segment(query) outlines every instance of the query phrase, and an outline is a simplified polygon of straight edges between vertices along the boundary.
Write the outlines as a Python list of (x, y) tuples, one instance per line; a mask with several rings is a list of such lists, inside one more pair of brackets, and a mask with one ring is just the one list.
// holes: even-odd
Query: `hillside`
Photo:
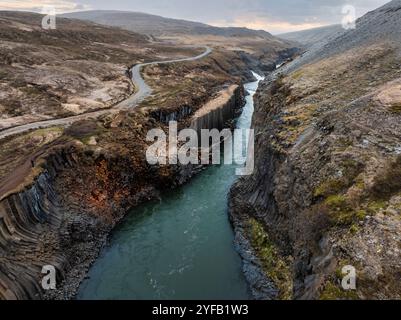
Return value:
[(401, 40), (401, 33), (398, 31), (401, 30), (401, 11), (399, 7), (399, 1), (392, 1), (387, 4), (375, 10), (368, 13), (356, 21), (356, 29), (352, 29), (342, 33), (334, 34), (330, 37), (329, 41), (325, 41), (319, 42), (309, 49), (302, 57), (292, 64), (287, 65), (290, 71), (302, 65), (319, 60), (326, 57), (332, 56), (350, 49), (375, 43), (386, 41), (392, 42), (397, 48)]
[[(308, 299), (399, 299), (401, 295), (400, 279), (401, 271), (401, 182), (401, 43), (400, 38), (401, 16), (401, 0), (395, 0), (367, 14), (358, 20), (356, 29), (342, 33), (323, 45), (312, 48), (301, 57), (289, 64), (263, 83), (256, 96), (254, 122), (256, 133), (256, 169), (252, 176), (241, 179), (231, 191), (230, 211), (241, 250), (253, 289), (261, 298)], [(355, 268), (357, 280), (356, 290), (345, 291), (342, 287), (343, 269), (346, 265)], [(276, 296), (268, 295), (259, 284), (266, 283), (266, 279), (274, 283), (278, 291)]]
[(137, 12), (111, 11), (88, 11), (63, 14), (64, 17), (87, 20), (105, 25), (111, 25), (144, 34), (156, 36), (163, 36), (180, 35), (184, 34), (189, 35), (209, 35), (229, 37), (258, 37), (272, 40), (275, 38), (269, 33), (262, 30), (253, 30), (245, 28), (239, 28), (231, 27), (223, 28), (211, 26), (203, 23), (167, 18), (160, 16)]
[(260, 30), (253, 30), (245, 28), (220, 28), (201, 23), (167, 18), (143, 13), (115, 11), (88, 11), (65, 14), (66, 17), (92, 21), (100, 24), (114, 26), (171, 42), (194, 45), (208, 45), (218, 47), (222, 47), (227, 50), (244, 52), (249, 58), (254, 60), (258, 64), (264, 65), (264, 71), (269, 71), (274, 70), (277, 62), (284, 61), (298, 51), (298, 44), (272, 36), (270, 33)]
[(328, 26), (300, 31), (280, 34), (276, 36), (280, 38), (288, 41), (297, 42), (301, 44), (307, 48), (324, 41), (328, 41), (337, 34), (344, 32), (344, 29), (339, 25), (331, 25), (333, 26)]
[(116, 28), (101, 26), (88, 22), (58, 18), (56, 30), (45, 31), (41, 27), (42, 16), (38, 14), (9, 12), (0, 12), (0, 130), (18, 125), (41, 120), (64, 117), (101, 109), (106, 109), (133, 94), (134, 88), (127, 74), (128, 68), (134, 64), (141, 62), (180, 56), (191, 55), (193, 49), (182, 49), (149, 42), (145, 36)]

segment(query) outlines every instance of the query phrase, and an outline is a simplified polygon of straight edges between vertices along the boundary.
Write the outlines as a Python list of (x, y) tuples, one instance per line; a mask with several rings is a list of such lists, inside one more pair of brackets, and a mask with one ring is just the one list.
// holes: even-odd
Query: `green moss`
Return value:
[(359, 176), (355, 181), (355, 185), (358, 189), (363, 190), (366, 188), (366, 185), (363, 178), (361, 177), (363, 176)]
[(377, 213), (381, 210), (387, 208), (387, 203), (384, 201), (377, 201), (369, 203), (366, 209), (358, 209), (353, 207), (348, 199), (345, 195), (334, 195), (329, 197), (325, 200), (324, 204), (328, 209), (329, 214), (331, 222), (335, 225), (340, 226), (350, 226), (350, 232), (355, 233), (359, 232), (359, 228), (356, 224), (357, 222), (362, 221), (369, 215), (373, 215)]
[(352, 234), (356, 234), (360, 231), (360, 227), (358, 225), (354, 224), (350, 227), (350, 231)]
[(300, 79), (303, 75), (304, 74), (303, 70), (299, 70), (295, 72), (290, 76), (295, 80), (296, 80)]
[(353, 211), (338, 211), (340, 212), (336, 212), (330, 217), (332, 221), (335, 225), (342, 226), (347, 226), (353, 223), (354, 219), (354, 216)]
[[(344, 276), (342, 270), (344, 266), (353, 265), (356, 263), (342, 259), (338, 263), (338, 267), (336, 268), (335, 273), (331, 279), (326, 282), (324, 289), (321, 294), (320, 299), (323, 300), (358, 300), (359, 298), (356, 290), (344, 290), (341, 286), (341, 282)], [(353, 232), (352, 229), (354, 229), (354, 232), (358, 232), (359, 228), (355, 225), (351, 226), (351, 232)]]
[(338, 194), (352, 186), (357, 180), (357, 178), (360, 174), (364, 166), (352, 159), (348, 159), (343, 161), (339, 168), (341, 169), (342, 175), (341, 177), (334, 177), (322, 182), (315, 190), (314, 195), (316, 197), (327, 197)]
[(261, 223), (260, 223), (255, 219), (250, 219), (248, 229), (252, 246), (253, 247), (262, 263), (264, 271), (268, 277), (272, 280), (280, 292), (280, 299), (287, 300), (292, 298), (293, 285), (292, 280), (292, 274), (289, 266), (289, 262), (280, 255), (278, 250), (269, 237)]
[(83, 144), (88, 145), (89, 145), (90, 140), (91, 142), (92, 137), (96, 137), (93, 135), (90, 135), (80, 138), (79, 139)]
[(345, 196), (343, 195), (332, 195), (334, 196), (330, 196), (325, 202), (331, 209), (336, 210), (343, 210), (347, 208), (348, 208), (347, 200)]
[(29, 133), (29, 136), (48, 135), (46, 134), (55, 133), (63, 133), (64, 129), (63, 127), (49, 127), (51, 128), (47, 128), (39, 129), (35, 130)]
[(350, 204), (346, 196), (342, 195), (335, 195), (330, 197), (325, 201), (325, 205), (329, 208), (330, 214), (330, 218), (333, 224), (340, 226), (347, 226), (352, 225), (356, 221), (360, 221), (362, 216), (363, 217), (367, 214), (362, 211), (355, 211)]
[(339, 192), (343, 189), (345, 185), (343, 181), (340, 179), (332, 178), (328, 180), (319, 185), (315, 190), (314, 195), (316, 197), (326, 197), (335, 194)]
[(98, 125), (95, 121), (89, 120), (79, 122), (75, 123), (71, 126), (65, 130), (65, 135), (73, 138), (78, 140), (87, 145), (92, 137), (96, 136), (100, 136), (108, 131), (103, 127)]
[(345, 194), (352, 185), (363, 191), (366, 187), (363, 179), (361, 173), (363, 169), (363, 165), (353, 159), (347, 159), (342, 162), (340, 167), (341, 173), (341, 177), (331, 178), (323, 182), (315, 189), (314, 194), (315, 197), (320, 197), (324, 199), (324, 205), (327, 207), (332, 224), (339, 226), (351, 226), (355, 222), (363, 220), (367, 214), (365, 210), (359, 210), (355, 204), (352, 204), (356, 201), (350, 201)]
[(387, 207), (387, 202), (383, 200), (378, 200), (376, 201), (370, 202), (367, 209), (369, 213), (373, 215), (376, 214)]
[[(342, 268), (338, 267), (335, 272), (336, 280), (341, 280), (343, 277)], [(344, 264), (340, 262), (342, 261), (340, 261), (339, 265), (347, 265), (349, 264)]]
[(345, 290), (340, 287), (332, 282), (327, 282), (325, 288), (320, 296), (320, 300), (357, 300), (359, 299), (356, 291), (354, 290)]
[(356, 218), (360, 220), (361, 221), (365, 219), (367, 215), (367, 214), (366, 210), (358, 210), (356, 213)]

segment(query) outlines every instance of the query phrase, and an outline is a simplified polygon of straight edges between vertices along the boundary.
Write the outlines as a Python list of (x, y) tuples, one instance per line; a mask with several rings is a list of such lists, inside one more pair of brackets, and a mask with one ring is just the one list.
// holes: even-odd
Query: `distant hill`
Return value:
[(320, 27), (301, 31), (282, 34), (276, 36), (280, 38), (286, 40), (297, 42), (301, 44), (306, 47), (309, 47), (319, 42), (327, 40), (334, 35), (337, 35), (345, 31), (341, 25), (332, 25), (330, 26)]
[(322, 48), (323, 53), (334, 53), (361, 45), (378, 41), (389, 40), (401, 45), (401, 0), (394, 0), (375, 10), (368, 13), (356, 21), (356, 28), (339, 34), (331, 41)]
[(401, 0), (394, 0), (379, 8), (366, 14), (356, 21), (356, 28), (337, 33), (330, 34), (327, 39), (316, 43), (310, 47), (306, 53), (299, 59), (297, 59), (283, 69), (293, 70), (304, 64), (308, 63), (343, 52), (350, 49), (365, 45), (386, 41), (393, 43), (395, 47), (401, 51)]
[(299, 45), (287, 40), (278, 38), (263, 30), (253, 30), (245, 28), (238, 28), (230, 27), (224, 28), (211, 26), (203, 23), (172, 19), (150, 14), (134, 12), (114, 11), (87, 11), (65, 14), (64, 17), (89, 21), (104, 25), (117, 27), (144, 35), (185, 44), (194, 45), (208, 45), (222, 48), (232, 51), (241, 51), (245, 53), (247, 59), (254, 60), (254, 63), (263, 67), (257, 68), (265, 71), (270, 71), (275, 69), (277, 63), (284, 61), (298, 52)]
[(101, 24), (119, 27), (140, 33), (157, 36), (165, 36), (189, 34), (192, 35), (211, 35), (229, 37), (258, 37), (266, 39), (273, 39), (274, 37), (268, 32), (261, 30), (253, 30), (245, 28), (228, 27), (226, 28), (215, 27), (202, 23), (176, 19), (172, 19), (150, 14), (135, 12), (113, 11), (106, 11), (99, 10), (95, 11), (88, 11), (63, 14), (64, 17), (87, 20)]

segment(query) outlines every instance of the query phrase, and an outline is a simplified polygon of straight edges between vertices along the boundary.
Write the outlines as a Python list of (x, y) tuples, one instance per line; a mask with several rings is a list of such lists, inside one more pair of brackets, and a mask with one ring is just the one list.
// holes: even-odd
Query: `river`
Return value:
[[(203, 300), (226, 299), (241, 300), (251, 298), (242, 270), (241, 260), (233, 245), (234, 235), (227, 214), (227, 196), (230, 188), (235, 181), (235, 165), (223, 165), (210, 167), (181, 188), (163, 194), (160, 200), (147, 203), (132, 210), (114, 231), (107, 246), (89, 272), (89, 278), (81, 285), (77, 299), (135, 299), (142, 300), (165, 299), (180, 300), (199, 299)], [(258, 86), (259, 81), (245, 84), (245, 89), (249, 92), (243, 112), (237, 123), (237, 127), (244, 129), (250, 128), (253, 111), (253, 96)], [(258, 80), (263, 79), (255, 73)]]

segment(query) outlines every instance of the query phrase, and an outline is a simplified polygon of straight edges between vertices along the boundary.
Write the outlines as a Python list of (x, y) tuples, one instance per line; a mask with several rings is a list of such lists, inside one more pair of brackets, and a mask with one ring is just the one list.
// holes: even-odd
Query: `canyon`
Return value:
[[(56, 293), (61, 296), (51, 296), (46, 298), (71, 298), (75, 293), (87, 270), (106, 241), (108, 234), (124, 215), (128, 209), (144, 201), (148, 201), (158, 196), (160, 189), (176, 187), (185, 183), (195, 174), (202, 170), (201, 166), (190, 167), (178, 165), (174, 168), (168, 167), (152, 168), (148, 171), (145, 156), (145, 145), (135, 151), (142, 154), (134, 158), (138, 163), (130, 163), (130, 158), (119, 152), (111, 152), (107, 154), (96, 144), (95, 148), (86, 149), (84, 144), (75, 141), (66, 143), (59, 141), (60, 145), (44, 158), (40, 164), (36, 161), (40, 171), (31, 181), (18, 186), (18, 190), (7, 190), (3, 184), (2, 191), (6, 190), (0, 201), (2, 224), (2, 254), (1, 261), (2, 279), (1, 294), (4, 299), (32, 299), (41, 298), (43, 290), (39, 287), (42, 265), (54, 265), (58, 271), (58, 279), (65, 279), (66, 283), (62, 285), (62, 290)], [(243, 105), (243, 93), (238, 86), (232, 93), (232, 98), (215, 107), (224, 110), (240, 110)], [(223, 120), (228, 121), (232, 118), (215, 117), (217, 123), (209, 122), (213, 127)], [(78, 193), (81, 188), (86, 190), (84, 197)], [(15, 183), (16, 176), (13, 172), (12, 179)], [(192, 123), (196, 124), (197, 119), (193, 119)]]
[[(186, 184), (173, 190), (161, 192), (159, 198), (134, 208), (129, 212), (113, 233), (107, 246), (89, 272), (88, 277), (81, 286), (77, 296), (78, 299), (129, 299), (148, 300), (229, 299), (240, 300), (252, 298), (241, 270), (241, 261), (233, 246), (233, 232), (227, 217), (227, 194), (235, 178), (236, 165), (215, 165), (206, 167)], [(250, 128), (253, 109), (253, 95), (259, 82), (252, 82), (244, 85), (248, 93), (243, 111), (235, 124), (236, 128)]]
[[(275, 37), (266, 32), (239, 28), (217, 28), (202, 24), (135, 13), (112, 11), (92, 11), (65, 15), (60, 18), (58, 30), (40, 30), (40, 14), (0, 12), (0, 263), (0, 299), (152, 299), (219, 298), (270, 300), (314, 300), (401, 299), (401, 249), (401, 129), (400, 125), (401, 105), (401, 0), (394, 0), (358, 19), (356, 29), (344, 30), (335, 26)], [(145, 157), (151, 142), (145, 138), (150, 130), (159, 129), (168, 134), (170, 121), (177, 121), (178, 129), (255, 128), (255, 170), (250, 176), (234, 177), (235, 166), (210, 167), (197, 164), (150, 164)], [(57, 290), (45, 290), (41, 287), (42, 267), (50, 264), (57, 269)], [(344, 290), (341, 283), (345, 266), (353, 267), (357, 273), (356, 290)], [(42, 128), (34, 124), (42, 121), (53, 124)], [(64, 124), (57, 121), (79, 116)]]
[[(249, 69), (255, 61), (243, 52), (215, 48), (203, 54), (197, 47), (150, 41), (145, 37), (118, 29), (60, 18), (57, 30), (39, 30), (41, 15), (13, 12), (0, 14), (4, 27), (1, 35), (3, 60), (1, 85), (6, 89), (1, 105), (2, 110), (8, 110), (9, 97), (16, 97), (14, 89), (25, 93), (17, 97), (22, 108), (20, 113), (2, 112), (5, 122), (23, 130), (5, 135), (1, 141), (0, 252), (0, 298), (5, 299), (70, 299), (74, 297), (89, 268), (105, 245), (111, 232), (129, 210), (144, 202), (158, 198), (162, 191), (176, 188), (204, 169), (201, 165), (187, 166), (150, 166), (145, 159), (146, 133), (153, 128), (166, 128), (170, 120), (178, 121), (180, 129), (193, 126), (200, 128), (207, 126), (219, 127), (239, 114), (245, 102), (242, 81), (254, 78)], [(43, 68), (60, 64), (63, 59), (71, 61), (70, 66), (75, 67), (92, 58), (100, 66), (115, 63), (120, 73), (116, 83), (128, 75), (126, 71), (134, 65), (142, 65), (141, 75), (153, 95), (142, 97), (135, 108), (130, 100), (136, 88), (135, 83), (124, 80), (129, 85), (125, 90), (124, 100), (117, 101), (117, 106), (123, 104), (129, 108), (117, 108), (117, 113), (112, 109), (115, 104), (103, 104), (100, 112), (83, 104), (73, 110), (81, 115), (65, 124), (56, 123), (71, 115), (64, 112), (66, 94), (73, 95), (76, 102), (86, 95), (93, 85), (85, 82), (94, 80), (86, 75), (86, 69), (82, 68), (80, 88), (74, 88), (78, 83), (68, 75), (52, 69), (55, 75), (72, 84), (68, 92), (63, 91), (66, 87), (58, 81), (45, 84), (42, 76), (49, 77), (41, 71), (39, 78), (31, 78), (24, 70), (28, 68), (35, 73)], [(42, 268), (48, 264), (57, 269), (57, 290), (45, 291), (41, 286)], [(48, 105), (47, 98), (53, 101), (51, 114), (35, 106)], [(36, 127), (35, 122), (43, 120), (47, 123), (55, 121), (55, 126)], [(42, 51), (51, 53), (37, 61), (37, 54)], [(169, 64), (150, 64), (146, 61), (170, 61)], [(278, 50), (270, 64), (281, 58)], [(94, 54), (88, 58), (88, 46)], [(39, 90), (24, 90), (41, 86)], [(28, 103), (33, 100), (38, 101), (38, 105)], [(35, 113), (38, 117), (24, 117)], [(95, 77), (104, 77), (96, 72)], [(75, 69), (71, 74), (78, 75)]]

